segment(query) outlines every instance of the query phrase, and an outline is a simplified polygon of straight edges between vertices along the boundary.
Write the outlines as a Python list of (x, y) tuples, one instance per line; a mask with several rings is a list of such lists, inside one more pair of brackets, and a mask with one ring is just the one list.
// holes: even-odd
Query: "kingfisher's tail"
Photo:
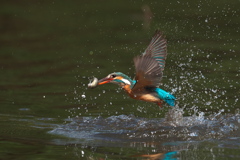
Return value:
[(167, 96), (164, 100), (165, 102), (171, 106), (175, 106), (175, 100), (176, 98), (171, 94), (169, 92)]
[(155, 88), (155, 90), (157, 93), (160, 99), (164, 100), (165, 102), (171, 106), (175, 106), (175, 100), (176, 98), (170, 93), (163, 90), (159, 88)]

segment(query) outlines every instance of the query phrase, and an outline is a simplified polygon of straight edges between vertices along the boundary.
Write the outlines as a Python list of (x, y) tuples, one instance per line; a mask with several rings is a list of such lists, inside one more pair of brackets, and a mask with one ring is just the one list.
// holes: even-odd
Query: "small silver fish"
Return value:
[(93, 77), (93, 78), (88, 85), (89, 88), (93, 88), (97, 87), (98, 83), (98, 79), (95, 77)]

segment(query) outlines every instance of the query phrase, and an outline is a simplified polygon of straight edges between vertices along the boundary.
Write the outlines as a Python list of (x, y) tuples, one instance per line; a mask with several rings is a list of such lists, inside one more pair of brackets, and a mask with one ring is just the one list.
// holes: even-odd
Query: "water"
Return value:
[(139, 143), (149, 141), (150, 144), (153, 141), (159, 142), (165, 141), (168, 139), (172, 141), (198, 141), (212, 139), (229, 139), (239, 136), (239, 129), (240, 115), (233, 115), (229, 114), (219, 117), (215, 115), (205, 117), (201, 114), (197, 116), (183, 117), (180, 111), (173, 109), (168, 112), (166, 117), (161, 119), (138, 118), (133, 115), (128, 115), (111, 116), (107, 118), (99, 117), (83, 117), (68, 119), (66, 120), (67, 124), (60, 125), (49, 132), (49, 133), (63, 135), (72, 138), (80, 139), (84, 139), (87, 141), (98, 140), (107, 141), (102, 144), (108, 146), (108, 142), (119, 141), (122, 143), (132, 141), (136, 143), (139, 142)]
[[(238, 152), (240, 144), (239, 132), (240, 122), (240, 113), (222, 115), (222, 113), (208, 116), (204, 116), (204, 113), (199, 113), (199, 115), (184, 117), (182, 109), (170, 109), (164, 118), (140, 118), (133, 115), (124, 115), (112, 116), (105, 118), (100, 116), (98, 117), (78, 117), (65, 119), (63, 123), (55, 123), (55, 119), (51, 118), (25, 119), (17, 119), (21, 122), (31, 122), (30, 127), (44, 130), (48, 129), (47, 133), (54, 136), (50, 139), (50, 143), (59, 146), (65, 146), (73, 150), (75, 159), (82, 158), (91, 159), (91, 157), (98, 158), (111, 157), (114, 159), (113, 153), (119, 158), (125, 158), (127, 153), (129, 157), (154, 156), (158, 158), (166, 158), (166, 160), (170, 153), (170, 159), (183, 159), (187, 158), (194, 159), (206, 158), (213, 159), (218, 159), (231, 158), (236, 159), (240, 158)], [(206, 154), (202, 155), (202, 151), (206, 152)], [(107, 150), (102, 153), (101, 149)], [(64, 137), (55, 137), (56, 135), (62, 136)], [(37, 142), (39, 146), (42, 143)], [(69, 154), (65, 149), (64, 152)], [(230, 155), (228, 150), (231, 150)], [(37, 143), (33, 141), (32, 143)]]
[[(239, 99), (240, 89), (239, 78), (240, 72), (239, 59), (239, 3), (235, 1), (201, 1), (197, 2), (187, 1), (165, 2), (131, 1), (127, 4), (121, 1), (105, 1), (109, 6), (101, 5), (101, 2), (64, 1), (34, 2), (29, 1), (13, 2), (2, 1), (0, 7), (0, 76), (0, 139), (0, 159), (105, 159), (240, 159), (239, 149), (240, 145), (240, 122)], [(161, 29), (165, 34), (168, 40), (168, 56), (164, 73), (162, 88), (174, 94), (177, 98), (177, 106), (173, 108), (165, 105), (161, 110), (157, 105), (131, 99), (115, 85), (105, 85), (92, 89), (88, 89), (87, 85), (92, 76), (101, 78), (115, 71), (120, 71), (134, 78), (134, 70), (132, 58), (144, 51), (152, 35), (157, 28)]]

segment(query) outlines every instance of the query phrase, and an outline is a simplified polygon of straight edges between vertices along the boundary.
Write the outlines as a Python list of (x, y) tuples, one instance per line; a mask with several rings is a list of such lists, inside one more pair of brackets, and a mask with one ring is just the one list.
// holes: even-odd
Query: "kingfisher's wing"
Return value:
[(140, 56), (135, 57), (134, 59), (134, 63), (136, 71), (136, 75), (135, 80), (137, 81), (132, 90), (141, 90), (143, 87), (148, 86), (159, 87), (162, 77), (165, 64), (165, 62), (167, 54), (167, 48), (166, 43), (167, 45), (166, 39), (165, 39), (160, 31), (156, 31), (150, 43), (144, 53)]
[(158, 63), (155, 59), (151, 57), (142, 56), (138, 56), (134, 58), (134, 62), (136, 71), (136, 75), (135, 77), (136, 83), (132, 89), (133, 91), (141, 89), (147, 86), (159, 87), (162, 76), (162, 71)]
[(147, 48), (143, 54), (143, 56), (151, 57), (157, 60), (158, 63), (162, 71), (164, 70), (165, 62), (167, 54), (167, 42), (165, 38), (161, 32), (162, 31), (157, 30), (152, 38), (152, 39), (150, 43)]

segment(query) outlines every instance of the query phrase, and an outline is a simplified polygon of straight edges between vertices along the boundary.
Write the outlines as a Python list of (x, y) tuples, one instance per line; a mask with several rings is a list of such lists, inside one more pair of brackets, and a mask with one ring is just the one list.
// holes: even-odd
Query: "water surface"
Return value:
[[(240, 89), (239, 78), (240, 74), (239, 39), (239, 2), (234, 0), (230, 1), (183, 1), (169, 2), (131, 1), (127, 4), (122, 1), (103, 1), (109, 5), (104, 5), (99, 1), (34, 1), (0, 1), (0, 100), (0, 149), (0, 159), (132, 159), (239, 159), (240, 137), (240, 122), (239, 99)], [(87, 85), (92, 75), (101, 78), (115, 71), (120, 71), (134, 78), (133, 57), (143, 52), (156, 29), (162, 30), (168, 39), (168, 56), (164, 73), (162, 88), (174, 94), (177, 98), (177, 104), (174, 109), (166, 105), (161, 110), (157, 105), (131, 99), (115, 85), (102, 85), (94, 89), (88, 89)]]

